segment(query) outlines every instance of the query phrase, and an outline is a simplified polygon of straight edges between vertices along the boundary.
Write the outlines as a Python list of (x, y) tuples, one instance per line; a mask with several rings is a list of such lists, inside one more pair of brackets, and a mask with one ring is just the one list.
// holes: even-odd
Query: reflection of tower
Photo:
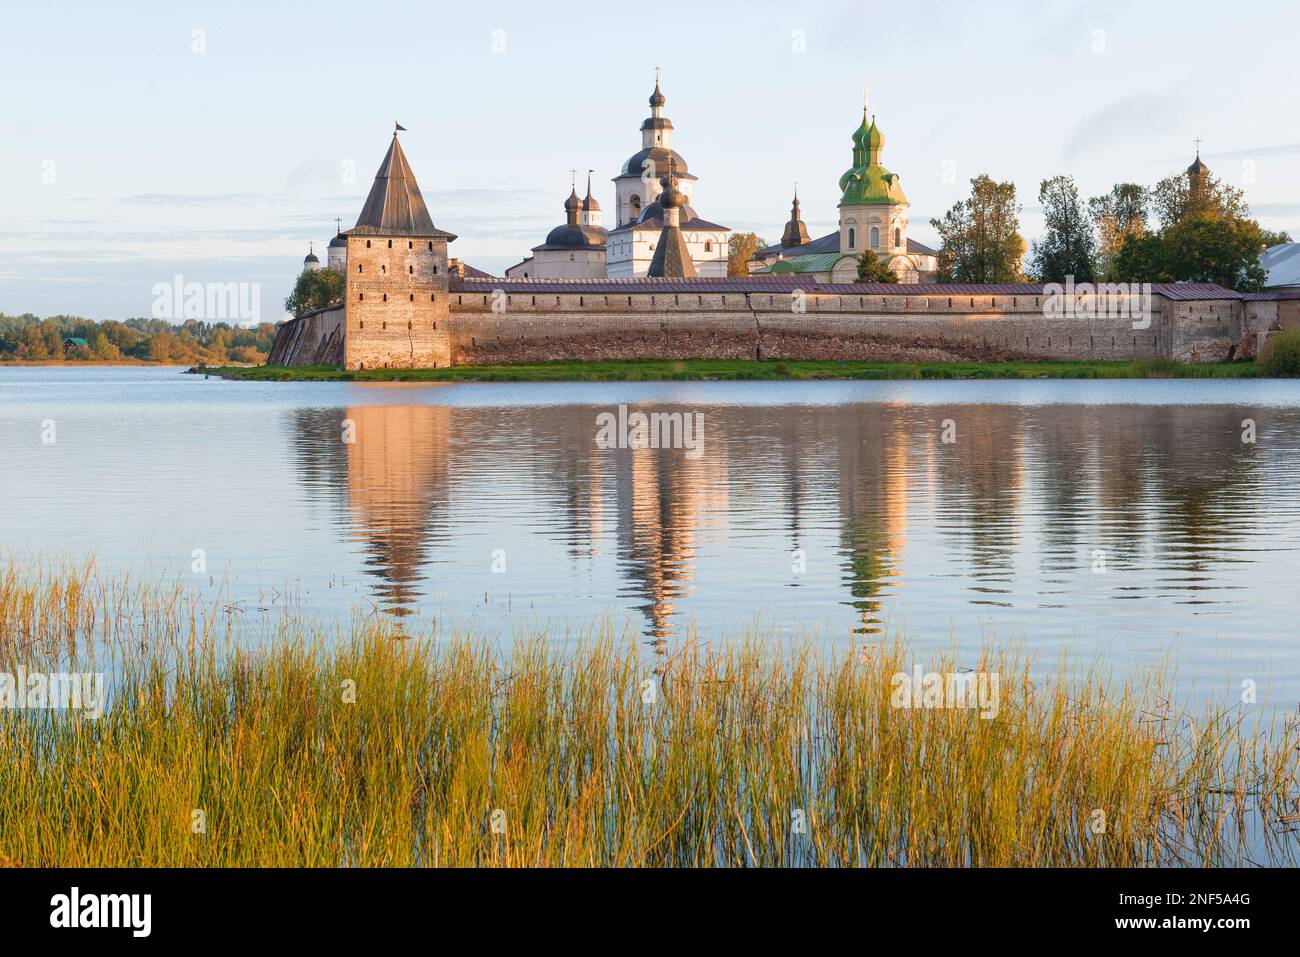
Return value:
[(355, 441), (347, 447), (347, 484), (349, 505), (355, 524), (354, 535), (364, 543), (367, 569), (381, 580), (374, 588), (382, 606), (396, 616), (410, 615), (422, 592), (418, 586), (431, 544), (443, 537), (448, 499), (448, 470), (447, 457), (450, 409), (442, 406), (373, 406), (350, 407), (344, 415), (355, 427)]
[(618, 541), (619, 557), (636, 594), (641, 595), (654, 644), (661, 645), (673, 632), (677, 600), (691, 590), (698, 534), (711, 534), (725, 519), (728, 500), (728, 455), (724, 437), (710, 432), (701, 458), (690, 461), (681, 450), (649, 449), (623, 450), (611, 453), (617, 456)]
[(842, 546), (847, 556), (847, 585), (862, 619), (861, 633), (872, 634), (882, 632), (881, 607), (891, 582), (898, 580), (901, 557), (907, 541), (907, 517), (909, 484), (908, 431), (898, 409), (876, 411), (885, 420), (876, 428), (863, 430), (857, 417), (844, 419), (847, 433), (840, 438), (840, 505), (842, 520)]

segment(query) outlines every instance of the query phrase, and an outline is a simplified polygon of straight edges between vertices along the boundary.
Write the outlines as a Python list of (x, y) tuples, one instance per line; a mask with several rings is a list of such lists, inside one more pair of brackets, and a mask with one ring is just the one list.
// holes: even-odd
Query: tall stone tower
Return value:
[(448, 244), (457, 237), (435, 227), (395, 131), (391, 142), (356, 225), (342, 235), (346, 238), (346, 267), (344, 365), (349, 370), (387, 368), (438, 368), (450, 366)]

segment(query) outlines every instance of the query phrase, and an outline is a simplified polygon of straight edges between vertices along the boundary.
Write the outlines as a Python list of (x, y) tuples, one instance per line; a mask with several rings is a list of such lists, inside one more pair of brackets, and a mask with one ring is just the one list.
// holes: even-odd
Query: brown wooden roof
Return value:
[(399, 235), (442, 238), (453, 241), (457, 236), (439, 229), (434, 225), (413, 173), (401, 147), (396, 132), (377, 173), (373, 184), (355, 227), (347, 231), (347, 235)]

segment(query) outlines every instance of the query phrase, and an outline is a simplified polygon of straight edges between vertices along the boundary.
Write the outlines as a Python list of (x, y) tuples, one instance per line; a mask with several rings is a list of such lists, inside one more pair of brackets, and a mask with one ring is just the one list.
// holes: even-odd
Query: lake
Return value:
[[(223, 593), (247, 616), (273, 614), (288, 602), (326, 616), (383, 615), (413, 630), (435, 620), (503, 638), (539, 626), (563, 635), (602, 615), (630, 625), (654, 648), (667, 649), (692, 630), (709, 639), (738, 635), (746, 625), (848, 647), (897, 628), (924, 645), (975, 647), (985, 638), (1013, 641), (1051, 660), (1061, 648), (1126, 670), (1172, 660), (1181, 686), (1220, 694), (1254, 678), (1273, 707), (1294, 710), (1300, 694), (1300, 503), (1300, 382), (1256, 380), (517, 384), (408, 385), (226, 382), (167, 368), (0, 367), (0, 501), (4, 502), (1, 547), (8, 560), (94, 554), (105, 571), (176, 577), (200, 592)], [(599, 416), (620, 408), (689, 415), (701, 424), (695, 448), (599, 448)], [(207, 572), (193, 572), (198, 549)]]

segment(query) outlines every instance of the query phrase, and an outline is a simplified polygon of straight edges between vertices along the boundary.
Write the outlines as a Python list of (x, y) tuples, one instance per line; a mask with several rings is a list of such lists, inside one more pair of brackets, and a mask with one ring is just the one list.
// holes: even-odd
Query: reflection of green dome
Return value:
[(899, 183), (899, 177), (882, 166), (879, 159), (886, 138), (876, 125), (874, 116), (869, 123), (865, 109), (862, 122), (853, 135), (853, 166), (841, 177), (839, 185), (843, 195), (839, 206), (876, 205), (908, 205)]

